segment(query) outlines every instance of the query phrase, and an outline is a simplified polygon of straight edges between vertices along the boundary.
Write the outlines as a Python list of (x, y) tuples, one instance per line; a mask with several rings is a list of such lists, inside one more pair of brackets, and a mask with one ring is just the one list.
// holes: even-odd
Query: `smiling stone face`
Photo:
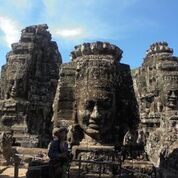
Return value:
[(173, 110), (178, 109), (178, 90), (168, 90), (166, 94), (166, 106), (171, 109)]
[(93, 91), (91, 96), (89, 92), (89, 97), (84, 97), (84, 96), (79, 99), (77, 110), (77, 116), (78, 122), (80, 126), (84, 131), (86, 134), (95, 139), (99, 141), (101, 137), (112, 129), (114, 118), (113, 118), (115, 111), (113, 95), (106, 92), (101, 91), (102, 95), (99, 96), (96, 94), (101, 92), (96, 90), (93, 94)]
[(111, 131), (113, 127), (113, 122), (115, 119), (115, 110), (116, 106), (115, 101), (115, 91), (116, 87), (114, 82), (115, 80), (114, 75), (116, 71), (114, 63), (114, 59), (112, 57), (104, 56), (103, 59), (95, 59), (96, 56), (88, 56), (88, 59), (85, 55), (85, 60), (78, 62), (78, 73), (76, 83), (76, 105), (77, 117), (76, 119), (78, 124), (84, 133), (84, 140), (88, 142), (90, 139), (96, 143), (100, 143), (107, 142), (106, 139), (109, 135), (111, 137), (112, 133)]
[(69, 138), (74, 146), (75, 144), (85, 146), (107, 145), (122, 144), (123, 137), (129, 128), (137, 128), (139, 119), (138, 120), (137, 105), (133, 89), (133, 84), (129, 66), (119, 62), (122, 56), (122, 51), (116, 46), (106, 42), (96, 42), (94, 43), (86, 43), (76, 46), (74, 51), (71, 52), (71, 62), (61, 66), (60, 75), (55, 101), (53, 106), (54, 110), (53, 120), (54, 126), (58, 127), (64, 125), (68, 126), (71, 132)]

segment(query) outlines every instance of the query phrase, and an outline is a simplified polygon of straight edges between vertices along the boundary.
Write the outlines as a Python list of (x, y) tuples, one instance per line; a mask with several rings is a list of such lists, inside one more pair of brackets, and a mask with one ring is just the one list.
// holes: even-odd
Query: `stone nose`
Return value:
[(172, 92), (171, 94), (171, 98), (176, 98), (175, 92)]
[(97, 106), (95, 105), (91, 114), (91, 118), (95, 119), (93, 120), (98, 120), (101, 116), (101, 114), (100, 114)]

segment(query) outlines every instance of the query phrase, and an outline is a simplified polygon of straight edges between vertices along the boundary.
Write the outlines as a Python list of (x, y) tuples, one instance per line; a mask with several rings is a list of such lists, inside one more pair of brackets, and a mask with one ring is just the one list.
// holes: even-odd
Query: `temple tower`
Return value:
[[(52, 105), (56, 89), (58, 79), (59, 67), (62, 61), (56, 42), (51, 41), (51, 34), (47, 31), (48, 27), (46, 24), (30, 26), (22, 30), (21, 36), (19, 42), (12, 44), (12, 51), (9, 52), (6, 57), (7, 63), (3, 66), (1, 71), (0, 110), (0, 131), (10, 130), (13, 132), (17, 143), (23, 146), (47, 146), (50, 139), (51, 126), (52, 109)], [(32, 142), (32, 145), (28, 144)]]

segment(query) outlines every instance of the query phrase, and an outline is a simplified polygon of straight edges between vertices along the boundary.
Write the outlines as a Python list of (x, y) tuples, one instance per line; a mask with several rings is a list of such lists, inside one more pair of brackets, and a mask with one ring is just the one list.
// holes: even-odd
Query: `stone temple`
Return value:
[[(65, 126), (71, 129), (68, 138), (70, 145), (79, 145), (73, 147), (73, 151), (75, 159), (81, 158), (87, 160), (99, 159), (104, 153), (104, 159), (112, 159), (112, 154), (115, 147), (122, 144), (124, 136), (128, 131), (137, 129), (139, 121), (137, 109), (138, 109), (134, 92), (130, 69), (128, 65), (120, 63), (120, 60), (122, 56), (122, 50), (113, 44), (102, 42), (97, 42), (93, 43), (85, 43), (81, 45), (75, 46), (75, 50), (71, 52), (71, 62), (61, 65), (59, 81), (53, 106), (54, 113), (52, 120), (55, 127)], [(82, 168), (84, 172), (92, 167), (89, 163), (87, 167), (85, 164)], [(103, 173), (107, 173), (110, 170), (106, 169)], [(95, 170), (99, 169), (97, 166), (92, 168)]]
[(16, 143), (22, 146), (30, 146), (28, 142), (31, 142), (32, 146), (41, 146), (39, 147), (47, 146), (51, 138), (51, 129), (49, 126), (51, 122), (52, 112), (52, 105), (55, 94), (58, 79), (59, 67), (62, 61), (57, 45), (54, 41), (51, 41), (51, 34), (47, 31), (48, 27), (45, 23), (44, 25), (36, 25), (27, 27), (22, 30), (21, 36), (19, 42), (12, 44), (12, 50), (7, 54), (6, 59), (7, 63), (3, 66), (1, 71), (0, 90), (0, 132), (11, 130), (13, 133), (16, 140)]
[[(1, 68), (0, 89), (0, 130), (3, 134), (0, 143), (0, 149), (5, 142), (9, 148), (11, 145), (18, 146), (25, 150), (27, 146), (29, 152), (36, 152), (35, 148), (42, 147), (46, 148), (52, 137), (51, 136), (52, 129), (58, 127), (68, 127), (68, 133), (67, 140), (72, 149), (75, 161), (81, 159), (88, 162), (79, 166), (82, 172), (98, 171), (108, 175), (112, 172), (111, 167), (107, 165), (102, 168), (96, 165), (94, 167), (91, 161), (97, 161), (111, 163), (113, 160), (118, 163), (117, 156), (121, 158), (124, 172), (120, 171), (120, 175), (124, 173), (122, 176), (129, 177), (130, 175), (125, 168), (136, 171), (140, 170), (144, 173), (148, 173), (150, 168), (155, 168), (158, 178), (177, 178), (178, 171), (178, 57), (173, 56), (173, 51), (166, 42), (157, 42), (151, 45), (146, 52), (142, 66), (132, 71), (128, 65), (120, 62), (123, 51), (115, 45), (105, 42), (84, 43), (75, 47), (70, 56), (70, 62), (62, 64), (62, 59), (56, 43), (51, 40), (51, 35), (46, 24), (29, 26), (22, 30), (21, 36), (19, 42), (12, 44), (12, 50), (6, 55), (6, 64)], [(8, 133), (5, 140), (4, 132)], [(125, 175), (127, 171), (128, 176)], [(7, 156), (9, 160), (8, 152)]]
[(177, 176), (178, 164), (178, 58), (173, 55), (173, 49), (170, 48), (166, 42), (158, 42), (151, 45), (147, 51), (142, 66), (138, 70), (134, 71), (134, 82), (135, 90), (139, 105), (140, 120), (141, 120), (139, 128), (144, 134), (147, 141), (145, 149), (148, 155), (149, 159), (156, 167), (160, 167), (162, 173), (166, 178), (169, 177), (173, 178)]
[[(134, 93), (130, 69), (128, 65), (120, 63), (120, 60), (122, 56), (122, 50), (116, 46), (109, 43), (99, 42), (94, 43), (85, 43), (75, 47), (75, 50), (71, 54), (71, 62), (61, 65), (60, 75), (56, 94), (53, 106), (54, 113), (52, 120), (54, 124), (54, 127), (59, 127), (62, 125), (70, 126), (74, 133), (71, 139), (79, 144), (90, 145), (116, 144), (116, 142), (122, 142), (125, 133), (130, 129), (136, 129), (138, 125), (137, 105)], [(80, 132), (81, 139), (77, 140), (74, 138), (77, 131)]]

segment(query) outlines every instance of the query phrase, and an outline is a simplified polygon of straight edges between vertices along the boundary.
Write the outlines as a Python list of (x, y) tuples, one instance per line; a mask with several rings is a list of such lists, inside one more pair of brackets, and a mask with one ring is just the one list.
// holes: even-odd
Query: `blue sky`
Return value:
[(68, 62), (70, 53), (75, 45), (85, 42), (103, 41), (107, 41), (120, 47), (124, 51), (122, 61), (120, 62), (128, 64), (133, 68), (140, 66), (143, 60), (146, 51), (153, 42), (160, 41), (167, 41), (170, 47), (174, 49), (174, 55), (178, 56), (178, 0), (98, 0), (0, 0), (0, 67), (6, 62), (5, 56), (7, 52), (11, 50), (10, 44), (19, 40), (21, 31), (24, 27), (31, 25), (47, 23), (53, 39), (58, 43), (58, 47), (63, 59), (63, 62)]

